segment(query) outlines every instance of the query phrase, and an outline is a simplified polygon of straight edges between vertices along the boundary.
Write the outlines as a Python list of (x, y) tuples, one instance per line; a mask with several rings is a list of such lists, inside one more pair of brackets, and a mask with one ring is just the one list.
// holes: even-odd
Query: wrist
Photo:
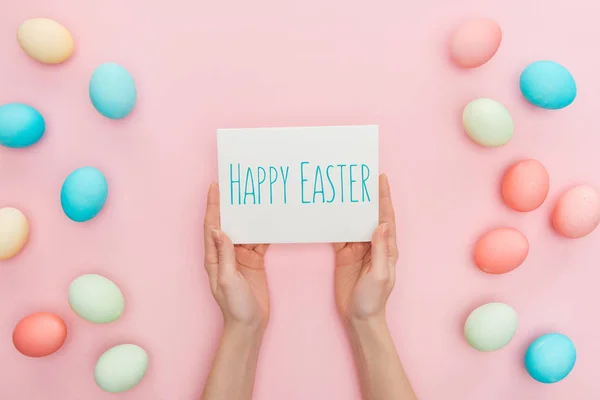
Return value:
[(224, 325), (224, 331), (223, 335), (229, 337), (239, 339), (257, 340), (261, 341), (267, 326), (267, 322), (258, 321), (254, 323), (250, 323), (242, 322), (231, 320), (225, 320)]

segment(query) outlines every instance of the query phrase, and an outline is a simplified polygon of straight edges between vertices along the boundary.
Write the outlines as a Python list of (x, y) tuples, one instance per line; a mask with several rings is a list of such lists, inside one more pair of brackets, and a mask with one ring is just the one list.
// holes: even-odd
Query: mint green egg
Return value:
[(471, 138), (475, 142), (483, 146), (490, 147), (498, 147), (506, 144), (511, 140), (514, 130), (514, 125), (513, 120), (508, 110), (499, 102), (486, 98), (480, 98), (470, 102), (463, 110), (463, 123), (465, 131)]
[(484, 352), (489, 352), (498, 350), (506, 346), (511, 340), (517, 331), (518, 323), (518, 316), (514, 309), (508, 305), (503, 303), (488, 303), (477, 308), (469, 315), (465, 323), (464, 330), (464, 334), (466, 339), (471, 346), (477, 350)]
[(129, 390), (136, 386), (144, 378), (148, 365), (148, 357), (146, 352), (139, 346), (132, 344), (120, 344), (106, 351), (98, 360), (96, 364), (94, 374), (97, 385), (106, 392), (117, 393)]
[(96, 274), (87, 274), (78, 277), (72, 281), (69, 288), (68, 297), (69, 303), (73, 311), (79, 316), (84, 319), (94, 323), (101, 324), (112, 322), (118, 319), (122, 314), (124, 310), (124, 298), (122, 292), (116, 284), (107, 278)]

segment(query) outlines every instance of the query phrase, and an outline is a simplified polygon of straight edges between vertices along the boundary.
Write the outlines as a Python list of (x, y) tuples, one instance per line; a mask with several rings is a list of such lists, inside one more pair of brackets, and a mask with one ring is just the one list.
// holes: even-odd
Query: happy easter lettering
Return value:
[[(298, 164), (290, 165), (243, 165), (239, 163), (230, 163), (228, 179), (229, 187), (229, 205), (242, 206), (247, 205), (286, 204), (290, 202), (303, 204), (354, 203), (360, 203), (371, 202), (371, 196), (368, 189), (368, 182), (371, 177), (371, 170), (367, 164), (359, 163), (318, 164), (307, 161), (303, 161)], [(290, 185), (299, 185), (300, 191), (289, 191)], [(297, 194), (299, 198), (289, 198), (292, 192)]]

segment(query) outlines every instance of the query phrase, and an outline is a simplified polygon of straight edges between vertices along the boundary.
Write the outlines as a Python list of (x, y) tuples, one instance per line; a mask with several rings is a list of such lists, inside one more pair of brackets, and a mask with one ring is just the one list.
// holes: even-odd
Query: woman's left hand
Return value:
[(233, 245), (229, 237), (220, 230), (219, 186), (214, 182), (209, 189), (204, 227), (205, 247), (205, 265), (209, 278), (212, 293), (221, 309), (223, 314), (225, 326), (237, 325), (265, 329), (268, 322), (270, 309), (267, 280), (265, 271), (264, 258), (268, 245), (264, 244), (254, 245)]

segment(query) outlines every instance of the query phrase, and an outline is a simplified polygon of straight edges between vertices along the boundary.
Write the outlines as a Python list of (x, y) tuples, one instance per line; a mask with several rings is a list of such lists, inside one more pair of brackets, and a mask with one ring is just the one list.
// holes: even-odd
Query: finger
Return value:
[(254, 251), (263, 257), (265, 256), (267, 251), (269, 247), (269, 244), (258, 244), (254, 249)]
[[(209, 274), (217, 273), (216, 268), (219, 262), (216, 244), (212, 235), (212, 229), (220, 229), (220, 218), (219, 195), (219, 188), (216, 183), (212, 183), (210, 186), (207, 198), (206, 212), (204, 222), (205, 255), (205, 266), (206, 266)], [(208, 269), (213, 269), (212, 271)]]
[(215, 229), (211, 233), (217, 248), (218, 260), (218, 280), (220, 284), (228, 284), (239, 275), (237, 273), (235, 253), (233, 244), (229, 237), (222, 231)]
[(387, 223), (389, 228), (389, 239), (392, 250), (395, 254), (397, 252), (396, 231), (395, 216), (388, 177), (384, 174), (381, 174), (379, 178), (379, 198), (380, 202), (379, 206), (380, 220), (380, 224)]
[(338, 252), (343, 249), (349, 244), (345, 242), (341, 242), (343, 243), (333, 243), (334, 250), (337, 252)]
[(372, 240), (371, 253), (372, 251), (372, 264), (370, 273), (375, 280), (379, 282), (385, 282), (389, 279), (390, 269), (389, 271), (390, 248), (389, 236), (390, 232), (388, 223), (384, 223), (379, 225), (373, 235)]

